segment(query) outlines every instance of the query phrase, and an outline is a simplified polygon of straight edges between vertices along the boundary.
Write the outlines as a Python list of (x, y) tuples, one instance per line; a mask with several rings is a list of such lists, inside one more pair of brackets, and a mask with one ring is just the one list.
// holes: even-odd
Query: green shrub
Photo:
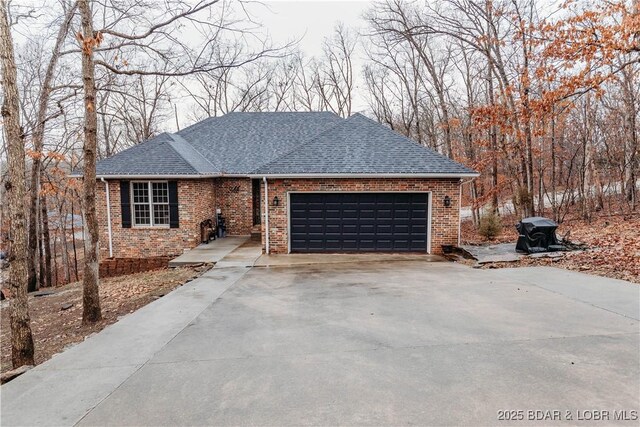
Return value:
[(489, 212), (484, 214), (480, 219), (478, 230), (479, 234), (488, 240), (492, 240), (499, 235), (502, 229), (501, 218), (494, 212)]

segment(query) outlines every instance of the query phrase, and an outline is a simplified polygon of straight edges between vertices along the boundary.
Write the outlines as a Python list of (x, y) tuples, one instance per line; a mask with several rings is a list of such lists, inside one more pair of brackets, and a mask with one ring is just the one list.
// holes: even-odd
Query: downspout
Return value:
[(113, 256), (112, 233), (111, 219), (110, 208), (110, 194), (108, 181), (101, 177), (101, 181), (105, 184), (107, 211), (107, 219), (108, 233), (109, 253), (109, 257), (112, 258)]
[(263, 177), (264, 186), (265, 190), (265, 199), (264, 203), (265, 215), (265, 253), (268, 255), (270, 252), (269, 237), (269, 211), (268, 213), (269, 203), (267, 178)]
[(458, 239), (457, 246), (460, 247), (461, 243), (461, 214), (462, 200), (461, 202), (462, 196), (462, 185), (463, 183), (461, 179), (461, 182), (459, 186), (459, 196), (458, 217)]

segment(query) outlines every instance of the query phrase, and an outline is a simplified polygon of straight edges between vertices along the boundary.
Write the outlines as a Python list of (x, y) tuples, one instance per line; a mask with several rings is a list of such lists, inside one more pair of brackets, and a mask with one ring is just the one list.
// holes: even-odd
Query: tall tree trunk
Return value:
[(59, 277), (57, 259), (58, 259), (57, 252), (58, 230), (56, 229), (53, 233), (53, 239), (52, 248), (53, 250), (51, 258), (53, 262), (53, 267), (52, 274), (53, 274), (52, 281), (53, 279), (52, 285), (57, 286), (59, 282)]
[(523, 114), (525, 141), (525, 149), (523, 159), (525, 186), (527, 195), (525, 204), (523, 208), (526, 216), (535, 216), (535, 207), (533, 185), (533, 172), (532, 139), (532, 123), (530, 101), (530, 87), (529, 64), (529, 52), (527, 48), (526, 36), (523, 30), (522, 40), (524, 53), (523, 86)]
[(81, 16), (83, 36), (79, 36), (82, 53), (82, 74), (84, 86), (85, 103), (84, 142), (83, 194), (84, 244), (85, 251), (83, 281), (83, 324), (97, 323), (102, 318), (99, 298), (98, 273), (99, 239), (95, 200), (96, 184), (97, 121), (96, 105), (95, 70), (93, 55), (93, 49), (99, 44), (101, 36), (93, 32), (91, 8), (88, 0), (78, 0), (78, 6)]
[(551, 113), (551, 146), (550, 148), (551, 154), (551, 203), (554, 219), (557, 223), (559, 220), (559, 215), (557, 203), (556, 162), (557, 164), (556, 155), (556, 126), (555, 107), (553, 107)]
[(78, 281), (79, 279), (78, 256), (77, 258), (77, 246), (75, 234), (76, 233), (75, 220), (75, 216), (74, 203), (72, 198), (71, 203), (71, 231), (72, 241), (74, 260), (74, 270), (75, 280)]
[[(623, 89), (625, 109), (625, 118), (626, 124), (629, 134), (625, 139), (624, 156), (624, 182), (622, 186), (626, 199), (629, 203), (633, 211), (636, 207), (637, 197), (636, 183), (638, 176), (638, 135), (637, 110), (636, 87), (634, 79), (634, 74), (631, 67), (626, 67), (623, 71)], [(634, 6), (640, 10), (640, 2)]]
[(38, 275), (38, 288), (45, 287), (45, 274), (44, 253), (43, 236), (42, 227), (42, 223), (43, 222), (39, 221), (37, 231), (38, 229), (38, 266), (39, 270)]
[(585, 171), (585, 178), (583, 182), (583, 217), (590, 220), (594, 210), (599, 210), (603, 208), (604, 204), (602, 188), (602, 184), (599, 171), (596, 164), (595, 134), (596, 120), (596, 111), (591, 102), (591, 95), (587, 94), (585, 101), (584, 113), (585, 115), (585, 133), (584, 152), (585, 159), (584, 163)]
[(62, 249), (61, 256), (62, 254), (62, 259), (64, 278), (64, 285), (71, 282), (70, 266), (70, 262), (68, 249), (67, 230), (67, 213), (63, 198), (59, 209), (60, 219), (60, 234), (59, 232), (61, 243)]
[[(486, 27), (487, 41), (486, 51), (487, 63), (487, 77), (489, 104), (493, 109), (495, 106), (494, 83), (492, 53), (492, 35), (491, 27), (493, 20), (493, 4), (492, 0), (485, 1), (485, 10), (487, 17)], [(491, 179), (492, 191), (492, 198), (491, 202), (492, 210), (495, 214), (499, 214), (498, 185), (498, 150), (497, 127), (494, 119), (489, 129), (489, 133), (492, 163)]]
[(36, 162), (35, 158), (32, 167), (32, 182), (30, 194), (30, 205), (28, 235), (28, 249), (29, 253), (27, 257), (28, 283), (28, 291), (31, 292), (37, 290), (37, 281), (38, 279), (36, 270), (37, 266), (38, 241), (37, 234), (37, 219), (38, 215), (37, 202), (37, 195), (38, 191), (37, 184), (37, 178), (35, 184), (34, 181), (33, 176), (39, 174), (39, 172), (35, 172), (36, 168)]
[(4, 91), (4, 100), (1, 110), (1, 114), (5, 131), (5, 139), (7, 150), (8, 172), (5, 184), (6, 194), (9, 204), (11, 247), (9, 258), (9, 284), (12, 294), (10, 313), (10, 320), (13, 368), (24, 365), (34, 364), (34, 346), (29, 317), (27, 287), (28, 276), (27, 265), (27, 246), (28, 242), (24, 204), (26, 191), (25, 178), (25, 147), (19, 119), (19, 95), (17, 87), (17, 75), (13, 45), (8, 18), (7, 2), (0, 0), (0, 59), (2, 71), (2, 87)]
[(38, 203), (38, 197), (40, 184), (41, 166), (41, 157), (43, 154), (43, 147), (45, 123), (47, 115), (48, 103), (52, 88), (52, 84), (61, 48), (68, 32), (70, 23), (74, 15), (76, 8), (75, 2), (69, 9), (66, 14), (63, 22), (59, 29), (54, 47), (45, 74), (39, 96), (37, 117), (32, 139), (34, 154), (31, 172), (31, 189), (29, 201), (29, 240), (28, 245), (29, 251), (29, 255), (27, 259), (29, 275), (29, 291), (35, 291), (37, 281), (36, 274), (36, 258), (38, 246), (37, 231)]
[(42, 243), (44, 259), (44, 277), (43, 284), (46, 288), (52, 286), (52, 261), (51, 248), (50, 233), (48, 219), (47, 197), (43, 195), (40, 202), (41, 208)]
[[(498, 204), (498, 153), (497, 130), (494, 120), (493, 119), (489, 130), (490, 138), (492, 162), (491, 180), (492, 188), (492, 211), (497, 214), (499, 213)], [(493, 82), (493, 74), (491, 61), (489, 59), (488, 64), (487, 76), (488, 84), (489, 102), (492, 107), (495, 107), (495, 102)]]

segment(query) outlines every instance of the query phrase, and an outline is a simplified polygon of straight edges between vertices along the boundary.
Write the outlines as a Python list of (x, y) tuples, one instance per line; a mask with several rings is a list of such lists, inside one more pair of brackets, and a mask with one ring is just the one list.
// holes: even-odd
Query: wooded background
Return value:
[[(92, 161), (111, 155), (167, 130), (175, 130), (205, 118), (235, 111), (332, 111), (345, 118), (354, 112), (354, 99), (366, 99), (367, 115), (424, 145), (476, 169), (482, 176), (464, 185), (463, 200), (476, 224), (486, 212), (512, 212), (520, 216), (543, 214), (561, 222), (572, 205), (586, 220), (602, 209), (630, 212), (637, 210), (640, 162), (638, 150), (640, 102), (640, 0), (542, 2), (535, 0), (471, 0), (385, 1), (372, 3), (365, 15), (366, 26), (355, 29), (339, 23), (318, 57), (306, 57), (294, 41), (276, 46), (252, 15), (253, 2), (213, 0), (51, 0), (42, 5), (16, 0), (4, 3), (5, 29), (13, 40), (3, 47), (3, 105), (2, 184), (0, 191), (1, 251), (9, 250), (8, 240), (16, 241), (19, 221), (10, 216), (8, 194), (20, 187), (15, 177), (11, 181), (8, 164), (25, 158), (24, 194), (29, 289), (74, 281), (98, 268), (82, 261), (93, 257), (96, 243), (81, 237), (92, 234), (91, 206), (95, 181), (82, 183), (68, 178), (70, 171), (84, 167), (85, 176), (91, 177)], [(15, 100), (7, 88), (12, 65), (16, 70), (17, 110), (10, 106)], [(19, 117), (19, 137), (11, 139), (9, 118)], [(23, 148), (8, 155), (13, 144)]]
[[(95, 50), (96, 74), (97, 158), (107, 157), (162, 132), (233, 111), (332, 111), (344, 117), (352, 115), (355, 96), (366, 100), (370, 116), (417, 141), (478, 170), (483, 175), (465, 187), (465, 200), (476, 223), (485, 209), (505, 208), (525, 216), (543, 212), (561, 222), (570, 204), (579, 203), (586, 219), (613, 199), (627, 210), (636, 210), (638, 187), (638, 140), (640, 103), (638, 1), (548, 3), (530, 0), (456, 0), (407, 2), (398, 0), (374, 3), (366, 13), (366, 27), (353, 29), (338, 23), (333, 36), (325, 40), (321, 57), (305, 57), (293, 41), (285, 46), (272, 46), (260, 25), (252, 21), (250, 3), (214, 1), (164, 1), (162, 9), (154, 0), (116, 0), (93, 3), (94, 30), (105, 40)], [(78, 279), (78, 249), (74, 241), (81, 239), (82, 221), (79, 184), (66, 176), (83, 162), (83, 86), (77, 34), (82, 30), (77, 7), (72, 0), (59, 0), (38, 8), (15, 1), (8, 3), (11, 30), (16, 33), (16, 59), (22, 130), (27, 156), (29, 227), (29, 247), (41, 249), (29, 268), (44, 286)], [(7, 203), (2, 203), (3, 236), (7, 237)], [(623, 194), (624, 198), (606, 198), (611, 193)], [(6, 159), (4, 133), (2, 159)], [(365, 65), (354, 69), (354, 61)]]

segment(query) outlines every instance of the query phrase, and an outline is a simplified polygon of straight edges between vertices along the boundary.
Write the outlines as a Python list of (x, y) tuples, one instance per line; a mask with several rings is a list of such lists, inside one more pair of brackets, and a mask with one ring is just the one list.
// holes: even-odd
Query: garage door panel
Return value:
[(291, 248), (292, 252), (359, 251), (365, 252), (382, 251), (427, 251), (427, 194), (423, 193), (291, 193), (290, 198), (290, 218)]
[(409, 251), (410, 249), (408, 242), (405, 240), (395, 240), (393, 244), (393, 250), (396, 251)]
[(341, 250), (346, 251), (357, 251), (358, 249), (358, 241), (354, 239), (346, 239), (342, 241), (342, 245)]
[(422, 234), (426, 236), (427, 228), (426, 226), (419, 225), (421, 226), (412, 225), (410, 228), (410, 233), (414, 235)]
[(394, 234), (402, 234), (409, 235), (410, 233), (410, 229), (409, 225), (404, 225), (396, 224), (393, 226), (393, 230)]
[(360, 240), (359, 241), (359, 245), (358, 250), (363, 251), (372, 252), (376, 250), (375, 241), (373, 240), (362, 239)]
[(375, 220), (376, 216), (376, 211), (372, 209), (368, 209), (366, 210), (361, 210), (360, 212), (360, 216), (358, 216), (362, 219), (368, 219)]
[(391, 240), (382, 240), (378, 239), (377, 241), (377, 245), (376, 249), (379, 251), (393, 251), (394, 249), (393, 241)]
[(393, 209), (387, 208), (381, 208), (377, 210), (377, 218), (380, 219), (393, 219)]
[(341, 228), (342, 228), (340, 224), (326, 224), (325, 226), (325, 230), (327, 234), (334, 233), (334, 234), (338, 233), (337, 234), (341, 233)]

